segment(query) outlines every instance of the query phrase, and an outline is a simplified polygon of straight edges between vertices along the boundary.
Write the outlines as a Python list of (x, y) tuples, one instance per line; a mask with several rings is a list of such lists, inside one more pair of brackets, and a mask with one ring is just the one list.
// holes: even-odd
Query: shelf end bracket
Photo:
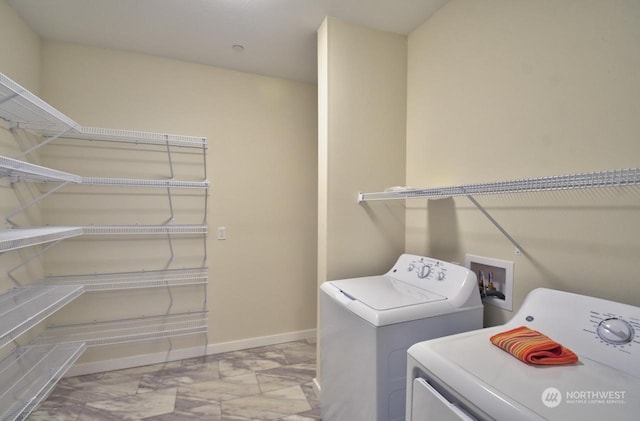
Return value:
[(480, 203), (471, 195), (465, 196), (474, 204), (493, 225), (514, 245), (516, 249), (516, 254), (519, 255), (523, 253), (522, 248), (518, 242), (498, 223)]

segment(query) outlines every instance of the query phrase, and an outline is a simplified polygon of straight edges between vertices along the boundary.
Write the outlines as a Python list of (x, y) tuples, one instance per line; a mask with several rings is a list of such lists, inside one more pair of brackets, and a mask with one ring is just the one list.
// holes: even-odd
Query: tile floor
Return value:
[(315, 375), (315, 342), (305, 340), (129, 369), (62, 379), (56, 386), (46, 401), (30, 415), (29, 420), (64, 421), (105, 420), (140, 420), (157, 421), (190, 420), (233, 421), (258, 420), (297, 421), (320, 420), (319, 402), (312, 387), (312, 380)]

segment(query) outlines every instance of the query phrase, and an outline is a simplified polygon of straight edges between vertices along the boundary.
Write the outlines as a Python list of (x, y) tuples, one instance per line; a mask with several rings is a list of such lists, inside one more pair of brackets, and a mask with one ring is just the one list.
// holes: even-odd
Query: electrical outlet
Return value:
[(217, 236), (218, 240), (227, 240), (226, 227), (218, 227), (217, 232)]

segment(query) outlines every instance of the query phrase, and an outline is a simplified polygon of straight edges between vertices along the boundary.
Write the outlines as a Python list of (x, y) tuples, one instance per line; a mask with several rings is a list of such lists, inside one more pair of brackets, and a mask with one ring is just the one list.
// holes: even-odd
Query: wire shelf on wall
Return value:
[(127, 235), (134, 234), (143, 235), (166, 234), (207, 234), (207, 224), (191, 224), (185, 225), (171, 224), (169, 225), (112, 225), (94, 226), (62, 227), (45, 227), (17, 228), (4, 230), (0, 230), (0, 252), (51, 242), (57, 241), (82, 235)]
[(169, 315), (144, 317), (141, 318), (79, 324), (64, 326), (56, 326), (48, 327), (40, 336), (36, 337), (32, 343), (37, 344), (60, 343), (70, 343), (79, 342), (84, 343), (89, 347), (128, 343), (148, 340), (170, 338), (180, 336), (199, 334), (206, 334), (208, 330), (208, 312), (194, 312)]
[(84, 289), (81, 285), (72, 285), (68, 286), (42, 286), (22, 288), (15, 288), (0, 296), (0, 348), (11, 342), (83, 293)]
[[(207, 149), (207, 138), (159, 133), (105, 128), (98, 128), (82, 126), (76, 131), (66, 133), (60, 136), (60, 138), (99, 141), (166, 146)], [(21, 122), (16, 124), (17, 128), (28, 130), (44, 136), (52, 136), (63, 131), (62, 127), (50, 125), (27, 122)]]
[(174, 269), (151, 271), (88, 274), (84, 275), (48, 276), (43, 279), (46, 284), (70, 285), (83, 285), (86, 292), (93, 291), (100, 291), (145, 288), (175, 286), (198, 285), (206, 285), (208, 278), (208, 267)]
[(634, 168), (623, 169), (562, 175), (545, 177), (521, 179), (506, 181), (420, 189), (395, 189), (383, 192), (365, 193), (359, 193), (358, 202), (381, 200), (408, 199), (423, 198), (432, 199), (448, 197), (517, 193), (563, 190), (605, 188), (640, 185), (640, 168)]
[[(31, 132), (21, 140), (36, 144), (20, 152), (16, 159), (0, 156), (0, 178), (5, 177), (12, 183), (23, 181), (42, 183), (58, 183), (4, 217), (5, 221), (14, 228), (0, 231), (0, 253), (25, 247), (49, 243), (7, 272), (8, 277), (17, 282), (12, 273), (41, 255), (64, 239), (82, 235), (165, 235), (171, 252), (170, 263), (174, 260), (173, 235), (203, 234), (204, 256), (206, 261), (207, 208), (208, 190), (206, 156), (207, 138), (125, 130), (83, 127), (0, 73), (0, 127), (12, 130), (15, 137), (28, 134), (17, 130)], [(88, 345), (78, 337), (86, 337), (93, 346), (208, 333), (208, 317), (206, 311), (199, 312), (53, 327), (49, 328), (27, 347), (18, 347), (5, 359), (0, 362), (0, 420), (25, 419)], [(83, 185), (147, 187), (165, 188), (169, 202), (170, 217), (164, 225), (104, 225), (49, 227), (23, 227), (11, 219), (69, 184)], [(44, 279), (46, 284), (14, 289), (0, 296), (0, 349), (8, 344), (85, 291), (124, 290), (135, 288), (166, 287), (189, 285), (205, 285), (203, 310), (206, 306), (207, 268), (197, 268), (50, 277)], [(151, 147), (164, 148), (170, 176), (166, 179), (141, 179), (85, 177), (21, 161), (23, 157), (60, 138), (85, 141), (113, 142), (117, 144), (113, 149), (148, 153)], [(204, 224), (182, 225), (174, 224), (173, 188), (204, 190)], [(179, 154), (202, 155), (203, 178), (197, 181), (182, 181), (174, 179), (174, 148), (193, 148), (193, 150), (179, 150)], [(151, 145), (141, 149), (136, 145)], [(137, 146), (125, 147), (127, 143)]]
[(20, 85), (0, 72), (0, 117), (9, 123), (26, 122), (35, 122), (42, 125), (56, 126), (60, 128), (62, 133), (70, 130), (80, 130), (80, 125), (68, 117), (49, 105)]
[(451, 197), (467, 197), (508, 240), (515, 246), (516, 254), (520, 254), (524, 251), (521, 246), (489, 213), (473, 196), (480, 195), (487, 195), (566, 190), (608, 188), (640, 185), (640, 168), (634, 168), (622, 169), (533, 178), (494, 182), (420, 189), (408, 188), (391, 188), (384, 192), (364, 193), (358, 193), (358, 203), (370, 201), (406, 199), (435, 199)]
[(85, 226), (81, 228), (84, 235), (132, 235), (177, 234), (207, 234), (207, 225), (202, 224), (180, 225), (172, 225), (113, 225), (91, 226)]
[(33, 228), (27, 228), (0, 230), (0, 253), (21, 248), (57, 241), (82, 235), (83, 231), (81, 227), (35, 227)]
[(82, 183), (82, 177), (69, 173), (56, 170), (3, 156), (0, 156), (0, 177), (6, 177), (23, 178), (31, 181), (42, 182), (61, 182)]
[(29, 130), (38, 134), (55, 138), (61, 137), (75, 139), (117, 142), (195, 148), (207, 149), (207, 139), (203, 137), (188, 136), (128, 130), (88, 127), (84, 127), (45, 102), (25, 88), (0, 72), (0, 118), (6, 121), (13, 128)]
[(5, 176), (17, 179), (14, 181), (24, 180), (36, 182), (65, 182), (84, 185), (138, 187), (181, 188), (188, 188), (205, 189), (209, 187), (208, 181), (183, 181), (171, 179), (163, 180), (134, 179), (118, 178), (85, 177), (52, 169), (22, 161), (2, 156), (0, 156), (0, 177)]
[(30, 346), (17, 348), (8, 356), (0, 362), (0, 419), (9, 421), (26, 419), (29, 415), (48, 395), (55, 385), (84, 351), (86, 347), (84, 343), (72, 343), (74, 344)]

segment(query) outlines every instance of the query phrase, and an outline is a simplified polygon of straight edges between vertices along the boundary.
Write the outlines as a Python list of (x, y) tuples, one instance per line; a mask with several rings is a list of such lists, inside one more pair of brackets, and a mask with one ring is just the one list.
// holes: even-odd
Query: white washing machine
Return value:
[(407, 348), (420, 341), (475, 329), (482, 328), (483, 310), (475, 275), (464, 267), (421, 256), (402, 254), (389, 272), (383, 275), (324, 282), (320, 288), (321, 413), (323, 421), (361, 421), (404, 420), (405, 403)]
[[(536, 289), (529, 294), (518, 313), (505, 325), (428, 341), (414, 345), (408, 351), (407, 402), (407, 421), (479, 420), (640, 420), (640, 308), (596, 298), (547, 289)], [(576, 353), (580, 360), (576, 364), (557, 366), (531, 365), (524, 363), (492, 344), (489, 339), (492, 335), (520, 326), (527, 326), (542, 333)]]

